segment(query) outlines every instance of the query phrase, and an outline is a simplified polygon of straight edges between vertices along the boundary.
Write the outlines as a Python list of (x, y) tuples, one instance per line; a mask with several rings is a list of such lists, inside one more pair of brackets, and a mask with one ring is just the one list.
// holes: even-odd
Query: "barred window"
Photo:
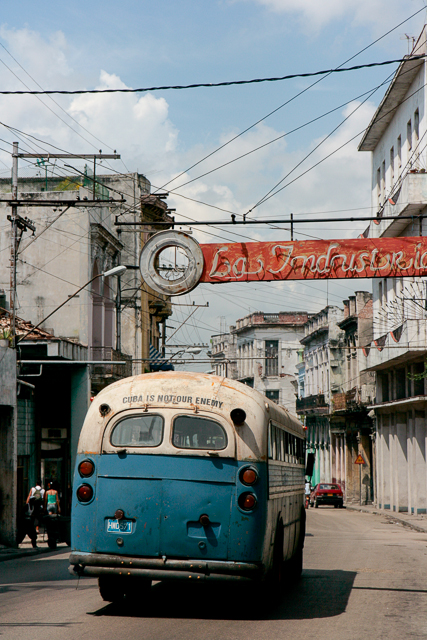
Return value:
[(270, 340), (265, 342), (265, 372), (267, 376), (278, 376), (278, 350), (279, 340)]

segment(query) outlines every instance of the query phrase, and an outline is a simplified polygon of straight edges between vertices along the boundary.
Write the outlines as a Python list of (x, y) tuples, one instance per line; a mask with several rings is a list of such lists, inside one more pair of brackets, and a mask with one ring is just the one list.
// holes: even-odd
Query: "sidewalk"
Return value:
[[(40, 533), (37, 539), (37, 548), (33, 548), (30, 540), (27, 536), (22, 543), (16, 548), (5, 547), (0, 544), (0, 563), (4, 561), (26, 557), (30, 557), (49, 552), (52, 550), (48, 547), (47, 540), (47, 535)], [(57, 548), (66, 550), (70, 548), (64, 545), (66, 544), (59, 544)]]
[(346, 504), (345, 509), (350, 510), (380, 515), (385, 517), (392, 522), (400, 524), (418, 532), (427, 533), (427, 514), (417, 514), (417, 515), (401, 512), (395, 512), (388, 510), (378, 508), (374, 505), (368, 505)]

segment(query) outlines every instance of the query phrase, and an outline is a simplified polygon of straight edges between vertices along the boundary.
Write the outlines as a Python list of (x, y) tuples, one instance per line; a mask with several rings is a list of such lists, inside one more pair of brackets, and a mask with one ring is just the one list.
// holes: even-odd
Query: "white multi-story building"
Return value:
[(342, 481), (341, 474), (337, 477), (332, 470), (333, 462), (331, 456), (333, 448), (331, 433), (331, 420), (330, 415), (333, 410), (333, 404), (334, 394), (340, 392), (343, 380), (343, 355), (342, 350), (344, 331), (337, 325), (343, 318), (343, 310), (334, 306), (328, 306), (308, 319), (304, 328), (304, 337), (300, 340), (304, 347), (303, 357), (305, 368), (304, 397), (298, 399), (296, 405), (297, 412), (304, 421), (307, 428), (307, 439), (308, 447), (316, 456), (316, 460), (312, 484), (320, 482), (331, 482), (332, 478), (336, 481)]
[[(427, 403), (424, 369), (427, 347), (425, 278), (374, 278), (373, 289), (374, 343), (365, 346), (362, 368), (377, 374), (376, 399), (371, 408), (376, 418), (376, 501), (379, 507), (396, 511), (415, 513), (427, 513), (426, 417)], [(371, 238), (377, 238), (427, 235), (427, 191), (427, 123), (426, 60), (409, 58), (400, 65), (359, 146), (359, 151), (370, 151), (372, 155), (372, 204), (378, 218), (370, 224), (364, 235)], [(426, 55), (426, 26), (411, 53)]]
[[(218, 375), (227, 375), (251, 386), (295, 414), (295, 370), (298, 359), (298, 352), (301, 348), (300, 341), (304, 334), (304, 325), (308, 318), (307, 312), (280, 312), (275, 314), (256, 312), (236, 321), (236, 325), (230, 328), (230, 336), (213, 336), (212, 365)], [(218, 361), (228, 353), (232, 353), (235, 363), (234, 367), (226, 369)]]

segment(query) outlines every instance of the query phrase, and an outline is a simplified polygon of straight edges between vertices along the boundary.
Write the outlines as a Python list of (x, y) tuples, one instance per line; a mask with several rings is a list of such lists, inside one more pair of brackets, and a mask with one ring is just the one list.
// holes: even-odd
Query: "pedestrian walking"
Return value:
[(312, 488), (311, 490), (311, 485), (310, 481), (306, 480), (305, 485), (305, 507), (308, 508), (310, 503), (310, 495)]
[(39, 526), (41, 522), (43, 509), (45, 491), (41, 485), (41, 480), (39, 479), (34, 487), (32, 487), (27, 498), (26, 503), (28, 506), (27, 512), (30, 516), (32, 520), (34, 526), (37, 533), (39, 532)]
[(51, 480), (48, 484), (48, 488), (45, 493), (44, 502), (45, 510), (48, 515), (59, 514), (61, 512), (58, 492), (54, 488), (54, 484)]

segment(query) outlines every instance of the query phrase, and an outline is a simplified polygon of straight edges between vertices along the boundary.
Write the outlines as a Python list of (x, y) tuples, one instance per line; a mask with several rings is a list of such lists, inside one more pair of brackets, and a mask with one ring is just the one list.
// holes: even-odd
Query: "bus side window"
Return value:
[(270, 421), (268, 431), (268, 458), (271, 459), (273, 458), (272, 437), (272, 425)]
[(304, 445), (303, 440), (299, 439), (298, 440), (298, 460), (299, 464), (304, 464)]
[(276, 432), (276, 460), (281, 460), (281, 439), (282, 433), (281, 429), (277, 428), (275, 428)]
[(274, 425), (271, 425), (272, 439), (272, 456), (273, 460), (276, 460), (277, 458), (276, 439), (276, 429)]

